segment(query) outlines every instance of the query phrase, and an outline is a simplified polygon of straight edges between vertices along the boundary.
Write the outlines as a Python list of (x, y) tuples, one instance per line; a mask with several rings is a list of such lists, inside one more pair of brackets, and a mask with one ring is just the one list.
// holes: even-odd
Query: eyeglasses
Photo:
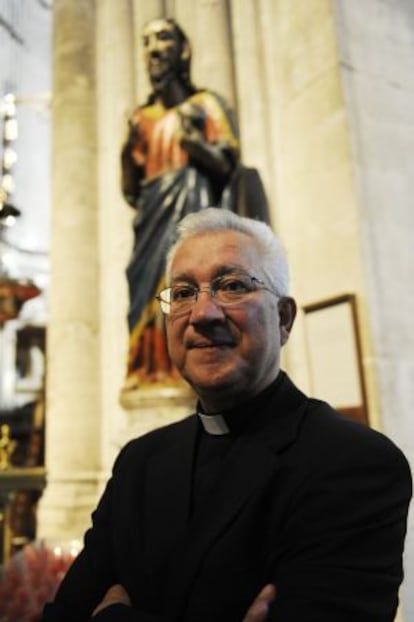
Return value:
[(176, 316), (189, 312), (196, 302), (200, 292), (205, 291), (221, 306), (228, 306), (237, 305), (248, 300), (252, 293), (258, 290), (266, 290), (278, 297), (276, 292), (265, 286), (264, 282), (255, 277), (245, 273), (231, 273), (215, 278), (207, 288), (199, 288), (189, 283), (178, 283), (161, 291), (156, 297), (160, 304), (161, 309), (164, 314)]

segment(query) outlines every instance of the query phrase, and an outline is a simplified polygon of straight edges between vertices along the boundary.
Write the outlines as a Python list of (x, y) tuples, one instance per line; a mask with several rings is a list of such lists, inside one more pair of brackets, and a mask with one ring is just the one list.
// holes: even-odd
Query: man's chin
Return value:
[(178, 366), (179, 371), (184, 378), (192, 387), (199, 396), (211, 394), (212, 395), (231, 393), (235, 391), (242, 391), (246, 380), (246, 373), (248, 374), (245, 363), (240, 357), (235, 354), (233, 348), (223, 348), (216, 349), (212, 348), (196, 349), (190, 351), (182, 367)]
[(226, 394), (235, 391), (240, 385), (240, 379), (238, 375), (233, 372), (214, 372), (211, 370), (206, 369), (201, 372), (187, 373), (184, 372), (183, 375), (186, 380), (200, 397), (203, 395), (211, 395)]

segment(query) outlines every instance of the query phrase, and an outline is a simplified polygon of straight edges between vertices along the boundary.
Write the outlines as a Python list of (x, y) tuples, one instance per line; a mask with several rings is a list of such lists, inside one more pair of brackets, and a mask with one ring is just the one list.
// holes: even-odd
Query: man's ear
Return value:
[(285, 345), (288, 340), (289, 336), (291, 330), (296, 316), (297, 308), (296, 303), (294, 299), (290, 297), (282, 297), (278, 303), (279, 315), (280, 325), (279, 323), (280, 331), (281, 346)]
[(191, 52), (190, 42), (186, 41), (182, 43), (181, 55), (180, 53), (181, 60), (186, 61), (190, 58)]

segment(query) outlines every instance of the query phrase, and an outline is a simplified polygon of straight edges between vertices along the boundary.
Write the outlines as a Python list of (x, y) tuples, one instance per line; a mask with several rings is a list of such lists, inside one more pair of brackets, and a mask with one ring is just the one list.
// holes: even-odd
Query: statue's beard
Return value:
[(163, 72), (159, 74), (155, 73), (150, 74), (150, 79), (152, 87), (156, 93), (164, 90), (170, 83), (177, 79), (177, 71), (170, 67)]

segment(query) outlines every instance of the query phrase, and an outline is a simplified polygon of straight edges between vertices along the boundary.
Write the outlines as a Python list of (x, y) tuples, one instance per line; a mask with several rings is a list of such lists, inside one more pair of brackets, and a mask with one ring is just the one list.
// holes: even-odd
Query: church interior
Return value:
[[(414, 466), (414, 346), (413, 319), (414, 231), (412, 150), (414, 145), (414, 4), (409, 0), (209, 0), (0, 0), (0, 130), (2, 134), (0, 194), (0, 568), (21, 560), (45, 574), (40, 599), (54, 586), (80, 547), (81, 539), (120, 448), (131, 438), (192, 413), (195, 398), (183, 384), (153, 381), (132, 388), (124, 384), (128, 337), (126, 268), (132, 246), (132, 212), (120, 190), (120, 155), (132, 109), (147, 98), (150, 89), (142, 54), (142, 26), (155, 17), (173, 16), (191, 38), (193, 83), (217, 91), (228, 103), (237, 118), (242, 162), (259, 172), (269, 203), (271, 225), (284, 242), (291, 268), (292, 292), (298, 306), (296, 325), (282, 358), (282, 366), (305, 392), (328, 401), (343, 414), (385, 433), (399, 446)], [(404, 577), (398, 621), (414, 622), (414, 516), (411, 512), (404, 556)]]

